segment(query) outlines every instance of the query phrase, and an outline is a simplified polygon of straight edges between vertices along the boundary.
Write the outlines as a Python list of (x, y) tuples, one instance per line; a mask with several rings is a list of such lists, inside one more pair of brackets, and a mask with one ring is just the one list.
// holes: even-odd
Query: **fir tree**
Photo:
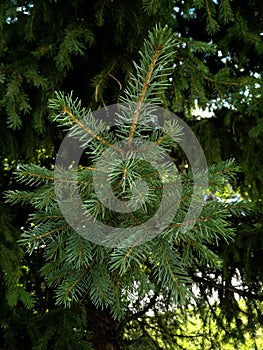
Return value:
[[(7, 202), (28, 204), (34, 207), (35, 211), (30, 217), (30, 226), (22, 235), (22, 242), (31, 254), (36, 251), (44, 255), (45, 263), (40, 271), (49, 288), (55, 288), (55, 299), (57, 304), (69, 307), (90, 305), (97, 315), (91, 328), (92, 334), (88, 339), (97, 349), (106, 349), (119, 348), (116, 342), (119, 335), (110, 322), (119, 324), (126, 316), (128, 312), (134, 317), (129, 305), (133, 294), (139, 304), (143, 304), (144, 298), (156, 292), (173, 306), (190, 298), (192, 282), (189, 272), (196, 264), (220, 268), (220, 258), (208, 247), (215, 242), (232, 239), (234, 233), (228, 222), (231, 211), (243, 211), (245, 206), (211, 200), (203, 203), (203, 210), (194, 225), (182, 229), (182, 224), (192, 198), (194, 169), (189, 169), (183, 176), (183, 196), (177, 214), (170, 218), (170, 224), (157, 236), (141, 244), (140, 240), (146, 233), (141, 229), (132, 241), (132, 235), (122, 238), (120, 246), (115, 240), (113, 244), (104, 246), (88, 241), (74, 231), (62, 214), (55, 196), (54, 179), (54, 171), (32, 164), (20, 166), (16, 173), (17, 180), (31, 187), (26, 191), (14, 190), (7, 193)], [(134, 183), (140, 177), (147, 179), (147, 187), (152, 188), (148, 201), (140, 208), (130, 215), (113, 215), (110, 210), (106, 210), (95, 194), (92, 182), (92, 175), (96, 161), (107, 148), (112, 147), (119, 141), (148, 137), (173, 157), (178, 156), (171, 134), (178, 138), (182, 132), (178, 124), (167, 121), (158, 132), (145, 123), (144, 119), (151, 117), (164, 92), (173, 69), (173, 58), (176, 53), (177, 39), (168, 28), (157, 27), (153, 30), (145, 42), (139, 65), (135, 64), (135, 72), (124, 91), (122, 101), (131, 103), (134, 108), (127, 111), (128, 105), (124, 105), (124, 114), (120, 114), (114, 131), (105, 129), (79, 101), (63, 93), (57, 93), (55, 99), (50, 100), (51, 118), (65, 129), (70, 131), (71, 136), (84, 140), (81, 147), (88, 147), (85, 166), (79, 164), (72, 179), (76, 181), (87, 211), (94, 218), (112, 225), (119, 225), (127, 229), (148, 220), (158, 209), (162, 194), (159, 187), (172, 186), (173, 178), (168, 179), (164, 184), (158, 178), (159, 173), (143, 160), (136, 160), (130, 147), (129, 156), (119, 169), (113, 169), (106, 181), (111, 181), (117, 195), (122, 201), (130, 198)], [(229, 161), (210, 168), (211, 181), (209, 186), (219, 191), (225, 181), (231, 178), (237, 169), (233, 161)], [(57, 192), (62, 182), (67, 181), (69, 186), (68, 169), (59, 168), (60, 176), (57, 180)], [(171, 210), (168, 196), (166, 206), (162, 213), (163, 217)], [(148, 155), (154, 158), (162, 156), (153, 148)], [(163, 177), (170, 170), (164, 161)], [(149, 108), (142, 109), (142, 103), (151, 103)], [(66, 200), (74, 206), (75, 196)], [(203, 169), (199, 169), (199, 176), (204, 176)], [(138, 191), (135, 206), (141, 197)], [(93, 320), (93, 316), (88, 316), (88, 320)], [(47, 342), (44, 335), (42, 342)], [(101, 311), (103, 316), (98, 316)]]
[[(261, 153), (262, 115), (261, 111), (262, 93), (262, 0), (248, 1), (143, 1), (89, 1), (88, 10), (86, 1), (15, 1), (6, 0), (0, 3), (0, 45), (1, 64), (0, 68), (1, 152), (1, 190), (18, 189), (13, 173), (17, 166), (30, 162), (52, 169), (55, 154), (63, 137), (63, 132), (48, 117), (47, 99), (54, 98), (54, 90), (64, 90), (66, 97), (71, 90), (82, 99), (84, 105), (93, 110), (118, 101), (133, 69), (131, 63), (133, 59), (139, 64), (139, 56), (137, 52), (148, 32), (156, 23), (169, 24), (179, 43), (175, 52), (171, 83), (162, 97), (162, 102), (165, 107), (177, 113), (192, 126), (205, 151), (207, 160), (210, 164), (235, 157), (241, 170), (231, 185), (244, 196), (253, 199), (257, 204), (257, 212), (227, 218), (236, 229), (235, 239), (227, 245), (224, 241), (209, 247), (223, 259), (223, 270), (215, 270), (209, 266), (196, 263), (197, 267), (188, 271), (192, 278), (201, 288), (199, 301), (194, 307), (194, 313), (202, 316), (204, 328), (203, 339), (210, 339), (210, 346), (215, 346), (215, 336), (222, 345), (222, 331), (226, 342), (230, 339), (243, 339), (247, 329), (253, 339), (262, 319), (262, 200), (262, 158)], [(93, 310), (94, 318), (107, 320), (107, 309), (101, 313), (92, 306), (75, 305), (69, 312), (62, 306), (54, 306), (54, 288), (48, 288), (39, 271), (44, 263), (44, 258), (37, 248), (31, 255), (25, 254), (22, 247), (17, 245), (21, 226), (27, 230), (27, 217), (33, 211), (32, 204), (9, 206), (1, 202), (0, 226), (3, 233), (0, 246), (1, 256), (0, 262), (1, 300), (0, 341), (2, 348), (22, 349), (26, 346), (72, 348), (71, 337), (76, 345), (85, 347), (87, 336), (86, 310)], [(153, 348), (159, 346), (157, 338), (172, 347), (180, 338), (191, 339), (181, 326), (189, 313), (186, 305), (182, 311), (183, 319), (173, 312), (169, 314), (171, 322), (167, 323), (162, 314), (167, 312), (169, 305), (159, 297), (157, 289), (148, 303), (141, 305), (132, 301), (134, 313), (121, 322), (122, 326), (130, 331), (127, 343)], [(215, 108), (213, 117), (209, 119), (191, 115), (196, 105), (203, 108)], [(209, 305), (207, 295), (218, 291), (219, 305)], [(237, 302), (237, 294), (245, 301), (246, 306), (242, 310)], [(219, 333), (214, 334), (210, 326), (215, 321)], [(155, 315), (150, 319), (143, 313), (150, 309)], [(20, 183), (19, 190), (26, 190), (25, 183)], [(233, 282), (237, 276), (240, 284), (238, 288)], [(185, 165), (180, 154), (180, 168)], [(115, 328), (119, 324), (110, 319)], [(153, 334), (157, 327), (158, 336)], [(193, 336), (200, 339), (200, 333)], [(180, 329), (180, 334), (173, 331)], [(41, 206), (41, 195), (38, 199)]]

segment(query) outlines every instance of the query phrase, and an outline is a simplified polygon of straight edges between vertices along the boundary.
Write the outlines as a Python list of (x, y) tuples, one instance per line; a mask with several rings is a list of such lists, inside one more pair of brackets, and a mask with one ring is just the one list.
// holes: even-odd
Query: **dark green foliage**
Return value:
[[(135, 248), (136, 241), (131, 240), (132, 236), (125, 238), (127, 248), (113, 249), (103, 248), (84, 241), (73, 231), (60, 213), (55, 197), (51, 171), (32, 165), (22, 167), (17, 172), (19, 182), (24, 182), (31, 187), (39, 186), (34, 191), (9, 191), (6, 198), (13, 203), (31, 204), (41, 216), (34, 215), (33, 226), (22, 235), (23, 243), (27, 244), (31, 251), (44, 247), (48, 264), (43, 267), (42, 272), (49, 286), (56, 288), (56, 302), (68, 306), (88, 294), (91, 301), (97, 308), (110, 308), (115, 318), (121, 318), (129, 300), (119, 299), (120, 294), (133, 288), (134, 283), (143, 286), (142, 293), (147, 294), (153, 287), (150, 282), (148, 274), (143, 275), (143, 264), (154, 266), (151, 272), (162, 294), (168, 288), (174, 300), (186, 298), (187, 292), (186, 285), (192, 282), (187, 277), (187, 270), (197, 256), (199, 261), (213, 266), (217, 265), (218, 258), (204, 245), (223, 238), (227, 240), (234, 234), (226, 221), (231, 205), (216, 203), (207, 204), (195, 227), (184, 233), (180, 231), (181, 216), (185, 215), (187, 206), (182, 199), (182, 208), (161, 236)], [(135, 67), (137, 72), (124, 91), (125, 102), (136, 103), (139, 114), (138, 119), (150, 118), (149, 109), (139, 111), (143, 102), (160, 102), (159, 93), (167, 87), (167, 74), (171, 69), (173, 56), (176, 50), (175, 41), (170, 30), (156, 28), (149, 36), (142, 51), (140, 65)], [(79, 102), (73, 101), (71, 96), (56, 94), (57, 98), (49, 101), (54, 120), (70, 131), (72, 136), (84, 139), (83, 147), (89, 146), (90, 152), (86, 151), (90, 164), (85, 165), (92, 168), (94, 162), (105, 149), (106, 145), (114, 145), (117, 137), (110, 132), (104, 134), (103, 139), (96, 139), (96, 135), (101, 135), (102, 125), (84, 109)], [(123, 198), (123, 190), (118, 192), (119, 188), (132, 188), (135, 180), (140, 176), (151, 179), (150, 175), (154, 170), (139, 162), (135, 171), (136, 158), (132, 158), (126, 163), (127, 177), (126, 183), (119, 185), (117, 180), (124, 170), (113, 170), (110, 180), (114, 183), (116, 176), (115, 191)], [(95, 218), (113, 225), (117, 224), (109, 210), (102, 209), (103, 205), (91, 190), (91, 176), (86, 186), (82, 186), (81, 198), (85, 198), (84, 204)], [(133, 213), (133, 217), (123, 216), (120, 224), (124, 227), (133, 226), (149, 219), (150, 202), (154, 200), (155, 210), (159, 205), (160, 191), (152, 191), (149, 202)], [(122, 118), (117, 124), (119, 129), (115, 133), (120, 136), (120, 140), (142, 135), (150, 129), (147, 125), (141, 125), (136, 135), (133, 128), (137, 120), (129, 120), (129, 113), (125, 120), (126, 124), (122, 124)], [(226, 181), (228, 173), (234, 170), (233, 161), (216, 166), (218, 168), (210, 170), (218, 175), (213, 177), (212, 186), (220, 190), (220, 185)], [(171, 133), (178, 137), (181, 131), (176, 124), (169, 123)], [(89, 137), (86, 142), (84, 137), (90, 130), (95, 134), (93, 144)], [(173, 153), (174, 141), (166, 145), (167, 150)], [(186, 192), (191, 193), (191, 183), (186, 181)], [(65, 170), (61, 169), (61, 181), (67, 180), (64, 174)], [(165, 138), (165, 133), (159, 136), (156, 142)], [(125, 198), (129, 198), (129, 190), (125, 190)], [(170, 169), (164, 164), (164, 174)], [(77, 179), (84, 178), (80, 170)], [(149, 156), (155, 158), (154, 148)], [(183, 257), (178, 253), (183, 250)], [(170, 210), (168, 202), (166, 211)], [(185, 197), (188, 204), (188, 193)], [(150, 181), (149, 186), (155, 185)], [(131, 278), (127, 279), (127, 273)], [(93, 224), (91, 230), (95, 229)]]
[[(0, 127), (1, 191), (10, 190), (13, 198), (20, 196), (15, 206), (1, 203), (0, 280), (1, 302), (0, 349), (52, 348), (59, 349), (90, 348), (91, 342), (96, 349), (105, 348), (107, 342), (118, 348), (125, 347), (121, 339), (125, 338), (127, 347), (159, 348), (151, 330), (158, 328), (164, 344), (173, 348), (180, 336), (185, 336), (179, 321), (169, 323), (159, 315), (159, 310), (167, 310), (170, 296), (163, 288), (167, 284), (172, 291), (176, 290), (168, 266), (177, 271), (184, 284), (185, 276), (178, 266), (179, 256), (190, 263), (191, 268), (186, 271), (201, 288), (201, 294), (195, 312), (200, 313), (207, 325), (206, 311), (208, 306), (219, 330), (224, 328), (229, 338), (242, 338), (246, 329), (250, 330), (252, 338), (256, 327), (262, 324), (261, 306), (262, 296), (262, 132), (262, 33), (263, 21), (262, 1), (229, 0), (211, 1), (195, 0), (183, 1), (43, 1), (16, 1), (1, 1), (0, 8)], [(135, 248), (132, 252), (121, 250), (107, 252), (69, 232), (57, 208), (52, 186), (55, 155), (65, 133), (58, 126), (60, 116), (49, 118), (48, 99), (59, 100), (54, 91), (65, 91), (64, 95), (73, 104), (78, 95), (85, 107), (93, 110), (119, 101), (137, 93), (134, 84), (138, 75), (143, 75), (137, 86), (140, 90), (144, 77), (140, 60), (146, 56), (143, 44), (148, 32), (159, 23), (172, 29), (176, 49), (173, 56), (166, 56), (168, 71), (158, 73), (161, 77), (153, 94), (148, 96), (179, 115), (191, 125), (203, 146), (209, 165), (234, 158), (239, 166), (237, 176), (228, 178), (225, 168), (231, 174), (237, 170), (234, 162), (221, 163), (211, 167), (211, 188), (221, 191), (221, 197), (230, 194), (234, 199), (236, 190), (255, 203), (254, 211), (245, 212), (241, 204), (227, 206), (212, 200), (208, 202), (203, 216), (213, 213), (215, 222), (206, 221), (198, 223), (195, 234), (199, 234), (200, 242), (186, 233), (178, 244), (180, 248), (175, 256), (173, 247), (166, 242), (155, 241)], [(68, 304), (65, 294), (65, 283), (73, 283), (78, 278), (80, 285), (70, 296), (77, 300), (88, 285), (88, 294), (69, 310), (55, 305), (55, 300)], [(35, 239), (33, 244), (21, 247), (17, 244), (23, 226), (23, 243), (32, 241), (32, 228), (38, 237), (49, 229), (51, 224), (55, 239), (44, 238), (47, 250)], [(241, 311), (237, 307), (234, 291), (246, 300), (248, 324), (240, 326)], [(132, 285), (135, 272), (142, 283), (131, 303), (132, 286), (122, 295), (118, 282), (122, 279), (125, 287)], [(207, 304), (207, 295), (219, 290), (220, 314), (215, 318), (214, 307)], [(208, 106), (214, 108), (214, 116), (208, 119), (191, 114), (196, 105), (204, 109)], [(222, 230), (229, 233), (228, 226), (236, 228), (235, 240), (221, 241)], [(181, 169), (185, 169), (184, 155), (174, 152), (172, 156)], [(221, 257), (223, 270), (217, 270), (219, 259), (214, 266), (206, 263), (215, 259), (214, 252)], [(92, 172), (83, 169), (79, 174), (80, 183), (90, 178)], [(145, 303), (140, 303), (147, 289), (153, 291), (154, 296)], [(150, 321), (143, 315), (149, 309), (154, 310), (154, 321)], [(91, 264), (97, 265), (88, 278), (82, 271), (89, 270)], [(113, 321), (109, 311), (113, 310), (114, 316), (122, 317), (122, 321)], [(233, 283), (232, 277), (241, 276), (238, 288)], [(165, 297), (162, 308), (157, 296), (162, 292)], [(228, 328), (230, 320), (235, 320), (236, 328)], [(163, 268), (156, 264), (156, 259), (164, 263)], [(28, 193), (27, 184), (36, 189)], [(123, 337), (125, 326), (130, 336)], [(100, 345), (96, 342), (99, 336), (104, 339)], [(154, 252), (145, 263), (149, 250)], [(100, 325), (96, 331), (90, 324)], [(226, 216), (230, 209), (235, 216)], [(106, 332), (110, 334), (109, 339), (104, 340)], [(170, 85), (163, 90), (168, 78)], [(24, 254), (27, 248), (33, 255)], [(21, 181), (15, 184), (14, 176)], [(28, 222), (36, 223), (33, 229)], [(73, 253), (82, 250), (81, 256)], [(220, 178), (227, 179), (227, 186)], [(62, 267), (66, 276), (63, 281)], [(81, 190), (87, 191), (85, 183)], [(179, 334), (177, 339), (170, 334)], [(105, 263), (110, 269), (103, 269)]]

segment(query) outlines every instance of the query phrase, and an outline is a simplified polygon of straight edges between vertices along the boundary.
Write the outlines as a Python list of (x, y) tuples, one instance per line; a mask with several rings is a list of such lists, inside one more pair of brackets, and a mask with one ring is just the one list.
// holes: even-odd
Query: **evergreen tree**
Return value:
[[(138, 1), (99, 1), (89, 2), (88, 11), (86, 1), (5, 1), (0, 4), (1, 28), (0, 104), (1, 112), (1, 190), (17, 189), (14, 179), (13, 170), (25, 163), (31, 162), (51, 169), (55, 154), (63, 137), (63, 132), (48, 117), (48, 98), (54, 98), (54, 90), (65, 90), (65, 97), (73, 89), (72, 103), (78, 95), (86, 106), (93, 110), (118, 101), (133, 69), (132, 60), (138, 63), (140, 58), (137, 52), (148, 32), (156, 23), (169, 24), (179, 43), (174, 56), (175, 69), (171, 71), (171, 84), (162, 96), (162, 104), (185, 119), (193, 128), (203, 147), (209, 164), (234, 157), (241, 166), (241, 171), (232, 186), (244, 195), (257, 203), (256, 212), (230, 219), (236, 230), (235, 240), (228, 245), (221, 241), (219, 246), (214, 245), (211, 249), (223, 258), (223, 270), (215, 272), (211, 267), (197, 263), (196, 269), (203, 272), (198, 275), (193, 271), (187, 271), (199, 286), (203, 286), (195, 313), (200, 313), (206, 327), (212, 318), (227, 336), (242, 339), (247, 328), (253, 334), (262, 321), (261, 309), (262, 293), (262, 194), (261, 147), (262, 120), (260, 107), (262, 98), (262, 5), (260, 0), (248, 1)], [(29, 257), (17, 243), (21, 226), (27, 230), (27, 217), (33, 210), (31, 204), (10, 207), (1, 202), (1, 229), (3, 233), (0, 246), (1, 314), (1, 330), (0, 335), (2, 348), (25, 348), (20, 339), (24, 338), (26, 344), (36, 344), (39, 339), (53, 348), (56, 343), (62, 348), (81, 347), (87, 337), (86, 307), (75, 307), (68, 312), (63, 306), (54, 306), (53, 288), (48, 288), (43, 278), (38, 272), (44, 264), (43, 256), (36, 249)], [(176, 339), (172, 330), (178, 328), (178, 317), (174, 316), (169, 324), (165, 322), (159, 310), (167, 311), (168, 305), (159, 299), (157, 290), (143, 310), (154, 310), (155, 322), (145, 317), (142, 309), (130, 317), (129, 333), (134, 343), (154, 338), (152, 325), (156, 324), (163, 332), (158, 334), (167, 343), (175, 344)], [(200, 108), (215, 107), (214, 116), (209, 119), (191, 115), (197, 103)], [(207, 303), (207, 294), (219, 291), (220, 315), (216, 312), (217, 308)], [(240, 311), (236, 296), (241, 296), (246, 302), (247, 307)], [(237, 275), (241, 279), (239, 288), (232, 284)], [(240, 323), (245, 309), (247, 322)], [(209, 306), (211, 318), (206, 317), (208, 311), (203, 305)], [(96, 310), (96, 315), (102, 316), (108, 313)], [(19, 190), (27, 190), (22, 182)], [(184, 164), (180, 154), (180, 167)], [(133, 308), (139, 310), (135, 300)], [(181, 336), (189, 336), (182, 331)], [(215, 337), (208, 332), (207, 337)], [(45, 333), (45, 341), (40, 337)], [(35, 298), (33, 307), (32, 294)]]
[[(175, 178), (175, 170), (165, 158), (163, 153), (178, 157), (174, 142), (185, 131), (171, 120), (165, 120), (161, 129), (150, 128), (147, 122), (156, 116), (156, 103), (161, 103), (164, 90), (172, 70), (177, 40), (167, 27), (154, 29), (145, 42), (139, 65), (135, 64), (135, 72), (124, 91), (122, 99), (126, 104), (120, 106), (114, 131), (109, 130), (78, 101), (63, 93), (57, 93), (55, 99), (50, 100), (51, 118), (69, 131), (71, 136), (83, 141), (80, 147), (87, 148), (85, 163), (70, 171), (59, 163), (55, 172), (32, 164), (21, 166), (16, 173), (18, 181), (29, 185), (33, 189), (8, 191), (7, 198), (9, 202), (31, 205), (37, 210), (30, 216), (30, 226), (22, 235), (22, 241), (31, 253), (37, 251), (45, 256), (45, 263), (40, 270), (48, 287), (55, 289), (55, 300), (58, 305), (84, 307), (89, 304), (88, 310), (95, 314), (104, 310), (103, 316), (87, 316), (88, 322), (92, 321), (90, 342), (97, 349), (119, 348), (121, 341), (119, 324), (130, 312), (132, 319), (136, 314), (129, 307), (133, 294), (140, 306), (145, 298), (156, 292), (172, 305), (190, 298), (191, 282), (188, 271), (193, 268), (193, 262), (215, 268), (220, 266), (219, 258), (208, 246), (221, 240), (230, 240), (234, 233), (227, 220), (232, 211), (241, 212), (246, 207), (242, 204), (208, 201), (203, 203), (202, 213), (193, 226), (184, 219), (193, 199), (196, 207), (198, 202), (192, 186), (206, 176), (204, 169), (189, 169), (183, 176), (183, 187), (182, 198), (176, 193), (179, 183)], [(229, 161), (210, 168), (211, 187), (219, 191), (223, 184), (231, 178), (236, 169), (233, 161)], [(135, 210), (116, 215), (100, 200), (100, 196), (110, 196), (106, 184), (110, 180), (115, 196), (124, 203), (133, 198)], [(159, 219), (169, 218), (169, 224), (161, 227), (160, 234), (156, 235), (157, 226), (141, 225), (156, 215), (161, 205), (163, 206)], [(71, 186), (71, 181), (76, 182), (85, 207), (84, 215), (75, 217), (76, 196)], [(120, 226), (121, 230), (117, 231), (118, 240), (110, 235), (112, 230), (105, 234), (90, 218), (98, 220), (112, 226)], [(112, 154), (107, 154), (107, 148), (118, 148), (119, 142), (127, 142), (127, 146), (119, 149), (127, 152), (123, 161), (118, 163)], [(141, 197), (146, 194), (136, 184), (138, 176), (145, 180), (149, 190), (146, 202), (142, 204)], [(102, 194), (94, 189), (94, 173), (99, 172), (98, 177), (102, 177)], [(180, 204), (177, 215), (172, 212), (177, 200)], [(164, 204), (159, 201), (168, 189), (169, 194), (165, 198)], [(158, 164), (158, 172), (151, 163), (152, 159)], [(88, 235), (90, 241), (85, 240), (82, 235)], [(157, 151), (153, 145), (157, 145), (162, 149)], [(109, 166), (111, 171), (102, 175)], [(40, 342), (48, 343), (44, 336)], [(138, 138), (144, 140), (143, 144), (138, 143)], [(65, 216), (70, 215), (70, 223)], [(152, 141), (146, 143), (145, 137)], [(67, 192), (63, 192), (66, 183)], [(56, 201), (55, 193), (59, 193)]]

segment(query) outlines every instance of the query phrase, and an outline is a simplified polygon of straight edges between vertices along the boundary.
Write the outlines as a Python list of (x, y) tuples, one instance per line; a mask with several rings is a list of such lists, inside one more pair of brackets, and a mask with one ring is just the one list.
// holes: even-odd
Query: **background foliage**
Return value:
[[(252, 341), (262, 323), (262, 200), (262, 112), (262, 17), (263, 9), (260, 1), (191, 1), (90, 1), (88, 7), (85, 1), (2, 1), (0, 5), (1, 25), (0, 50), (1, 166), (1, 190), (25, 190), (23, 182), (18, 188), (14, 181), (14, 169), (28, 162), (51, 170), (57, 150), (64, 133), (49, 119), (48, 98), (54, 98), (54, 90), (71, 91), (82, 100), (84, 105), (93, 110), (118, 101), (134, 70), (132, 61), (139, 62), (139, 52), (149, 31), (158, 23), (171, 27), (179, 43), (174, 60), (174, 67), (171, 86), (162, 96), (163, 105), (191, 124), (205, 151), (210, 165), (234, 157), (242, 170), (231, 184), (232, 188), (255, 203), (254, 210), (244, 216), (229, 219), (236, 228), (235, 240), (228, 245), (222, 241), (211, 249), (223, 258), (223, 271), (216, 271), (196, 261), (189, 273), (199, 288), (198, 302), (194, 306), (196, 312), (210, 331), (202, 335), (211, 347), (222, 339), (240, 345), (247, 333)], [(148, 348), (174, 347), (184, 337), (183, 348), (190, 348), (189, 331), (184, 331), (188, 313), (181, 313), (179, 318), (174, 316), (174, 311), (169, 311), (169, 303), (162, 299), (158, 290), (144, 305), (138, 305), (138, 300), (133, 300), (122, 321), (113, 321), (107, 309), (102, 310), (89, 300), (84, 304), (76, 304), (71, 311), (55, 304), (54, 290), (48, 286), (39, 271), (44, 267), (43, 256), (36, 250), (29, 256), (17, 242), (21, 233), (21, 227), (28, 228), (27, 217), (33, 212), (30, 204), (12, 207), (1, 201), (0, 225), (2, 234), (0, 243), (1, 343), (2, 349), (89, 348), (97, 334), (103, 335), (109, 324), (112, 331), (109, 336), (119, 340), (119, 347), (144, 346)], [(217, 291), (218, 305), (213, 305), (208, 297)], [(204, 118), (203, 111), (209, 107), (213, 114), (211, 118)], [(214, 334), (211, 318), (219, 332)], [(150, 323), (145, 313), (152, 310)], [(155, 334), (163, 340), (158, 345)], [(231, 187), (225, 187), (234, 196)], [(96, 331), (91, 324), (98, 324)], [(195, 348), (203, 348), (200, 342)], [(173, 313), (168, 320), (168, 311)], [(242, 297), (242, 304), (236, 301)], [(149, 322), (153, 329), (149, 331)]]

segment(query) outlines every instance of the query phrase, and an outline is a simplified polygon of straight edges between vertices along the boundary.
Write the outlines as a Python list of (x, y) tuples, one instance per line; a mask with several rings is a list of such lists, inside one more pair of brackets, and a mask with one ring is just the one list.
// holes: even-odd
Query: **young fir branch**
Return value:
[(135, 131), (142, 108), (143, 104), (149, 103), (154, 104), (162, 104), (161, 95), (163, 94), (163, 90), (169, 85), (168, 81), (168, 77), (171, 73), (171, 69), (174, 58), (174, 54), (176, 46), (178, 43), (171, 30), (167, 26), (163, 28), (157, 26), (154, 31), (149, 34), (149, 40), (144, 43), (143, 51), (140, 53), (141, 59), (139, 65), (134, 63), (136, 74), (132, 75), (127, 87), (124, 91), (124, 95), (121, 99), (121, 102), (131, 103), (135, 103), (134, 113), (132, 123), (130, 128), (129, 137), (130, 142), (133, 139)]
[[(108, 131), (104, 122), (98, 118), (89, 110), (82, 106), (81, 101), (77, 98), (73, 100), (73, 92), (67, 95), (63, 92), (55, 92), (56, 99), (49, 99), (49, 107), (52, 112), (51, 117), (52, 120), (59, 123), (64, 130), (69, 131), (70, 137), (76, 138), (81, 141), (81, 145), (83, 148), (90, 147), (90, 156), (96, 159), (105, 149), (110, 148), (122, 154), (122, 150), (114, 145), (114, 141), (116, 138)], [(91, 165), (90, 170), (96, 170)]]
[[(48, 284), (56, 288), (56, 303), (69, 306), (75, 301), (88, 297), (97, 308), (109, 307), (116, 318), (120, 317), (129, 303), (129, 293), (134, 293), (136, 283), (140, 299), (144, 298), (143, 291), (150, 292), (155, 284), (163, 294), (170, 292), (175, 300), (184, 298), (188, 293), (188, 286), (191, 282), (187, 274), (187, 270), (195, 258), (214, 267), (218, 261), (205, 244), (227, 238), (231, 234), (225, 220), (229, 214), (226, 207), (212, 203), (204, 204), (204, 211), (191, 231), (180, 232), (192, 194), (192, 178), (190, 172), (183, 177), (184, 187), (182, 198), (173, 207), (179, 206), (178, 212), (160, 236), (146, 243), (135, 246), (130, 237), (125, 240), (133, 243), (129, 248), (106, 248), (87, 242), (74, 233), (59, 211), (54, 195), (53, 172), (36, 166), (24, 166), (16, 172), (20, 182), (29, 186), (41, 186), (29, 191), (11, 191), (7, 196), (7, 200), (13, 203), (28, 203), (36, 208), (36, 212), (30, 218), (33, 225), (23, 233), (22, 240), (31, 252), (35, 249), (42, 249), (47, 263), (42, 270)], [(122, 102), (133, 105), (131, 117), (126, 114), (118, 125), (118, 131), (114, 134), (109, 130), (105, 130), (105, 125), (94, 117), (92, 113), (82, 106), (78, 99), (74, 100), (72, 94), (57, 93), (49, 104), (53, 120), (70, 132), (71, 136), (83, 140), (83, 147), (89, 146), (87, 153), (90, 162), (120, 139), (127, 139), (133, 142), (136, 135), (143, 137), (143, 132), (152, 133), (151, 140), (163, 150), (174, 152), (172, 138), (179, 139), (182, 131), (175, 122), (168, 122), (157, 132), (140, 122), (140, 118), (147, 118), (147, 112), (153, 112), (156, 105), (161, 104), (164, 91), (169, 84), (168, 79), (174, 68), (174, 56), (178, 42), (169, 28), (156, 27), (144, 44), (140, 63), (135, 65), (135, 72), (124, 92)], [(113, 213), (101, 203), (94, 192), (91, 175), (98, 170), (93, 165), (86, 167), (79, 166), (72, 181), (76, 180), (81, 198), (86, 210), (107, 225), (122, 228), (137, 228), (136, 237), (140, 243), (145, 234), (144, 229), (137, 227), (156, 214), (162, 197), (162, 182), (154, 168), (145, 161), (139, 161), (131, 157), (121, 165), (117, 162), (106, 160), (103, 169), (110, 170), (110, 176), (106, 177), (102, 170), (99, 175), (111, 184), (114, 194), (127, 201), (132, 195), (132, 187), (137, 179), (142, 179), (147, 185), (150, 200), (131, 213)], [(214, 168), (212, 180), (219, 184), (223, 183), (235, 169), (234, 164), (230, 162)], [(152, 149), (140, 149), (146, 155), (155, 160), (164, 155)], [(161, 215), (166, 217), (173, 206), (167, 199)], [(174, 171), (168, 163), (162, 162), (162, 172)], [(166, 179), (165, 186), (169, 186), (176, 179)], [(153, 105), (152, 109), (143, 109), (146, 103)], [(91, 232), (96, 234), (98, 229), (94, 227)], [(64, 180), (63, 169), (61, 179)], [(73, 203), (69, 197), (69, 203)]]
[(105, 145), (105, 146), (110, 147), (113, 145), (99, 135), (104, 129), (104, 125), (101, 123), (96, 121), (91, 112), (85, 108), (81, 107), (81, 101), (77, 99), (73, 100), (72, 92), (68, 95), (66, 95), (62, 92), (55, 92), (56, 99), (49, 99), (49, 106), (50, 110), (53, 110), (56, 114), (53, 113), (51, 117), (52, 117), (53, 121), (59, 122), (62, 126), (67, 128), (72, 131), (71, 135), (82, 137), (80, 136), (87, 135), (86, 141), (87, 143), (91, 142), (93, 138)]
[(25, 183), (26, 185), (31, 186), (42, 185), (54, 181), (53, 171), (36, 165), (34, 164), (27, 164), (25, 165), (20, 165), (18, 169), (15, 172), (16, 177), (17, 181), (21, 183)]

